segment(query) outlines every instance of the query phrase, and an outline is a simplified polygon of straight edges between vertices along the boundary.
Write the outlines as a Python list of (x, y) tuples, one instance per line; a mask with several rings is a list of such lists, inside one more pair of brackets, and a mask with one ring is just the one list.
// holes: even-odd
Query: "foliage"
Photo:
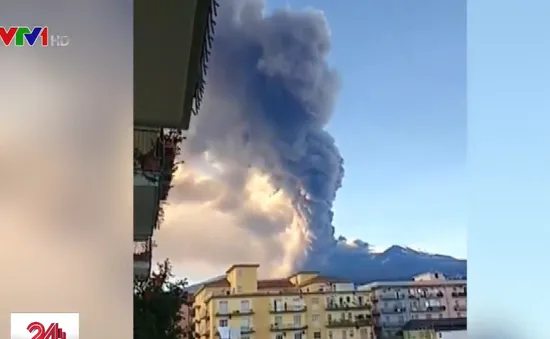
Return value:
[(158, 268), (148, 279), (134, 279), (134, 339), (183, 339), (184, 330), (181, 326), (183, 320), (181, 310), (183, 305), (189, 303), (190, 299), (188, 293), (184, 290), (187, 284), (187, 280), (179, 280), (173, 281), (172, 266), (167, 258), (163, 263), (157, 264)]

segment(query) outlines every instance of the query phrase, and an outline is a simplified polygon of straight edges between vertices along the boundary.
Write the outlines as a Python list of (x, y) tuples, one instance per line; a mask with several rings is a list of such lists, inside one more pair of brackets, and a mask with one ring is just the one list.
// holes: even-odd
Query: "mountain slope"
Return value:
[[(380, 253), (372, 253), (366, 261), (364, 255), (358, 256), (359, 260), (356, 262), (337, 265), (333, 264), (321, 269), (321, 274), (342, 278), (352, 281), (357, 284), (363, 284), (375, 281), (409, 280), (414, 276), (418, 274), (433, 271), (442, 273), (449, 278), (462, 279), (466, 278), (467, 265), (467, 261), (454, 258), (446, 255), (432, 254), (418, 251), (408, 248), (395, 245)], [(188, 287), (192, 291), (197, 290), (203, 283)], [(213, 280), (223, 277), (219, 276), (209, 280)]]
[(466, 271), (467, 261), (454, 258), (450, 256), (435, 254), (431, 254), (414, 250), (409, 248), (398, 246), (393, 246), (381, 253), (373, 253), (367, 258), (363, 255), (357, 255), (357, 261), (352, 265), (329, 265), (322, 270), (322, 273), (348, 279), (357, 283), (366, 283), (374, 281), (403, 280), (407, 280), (420, 273), (431, 271), (437, 271), (449, 277), (466, 277)]

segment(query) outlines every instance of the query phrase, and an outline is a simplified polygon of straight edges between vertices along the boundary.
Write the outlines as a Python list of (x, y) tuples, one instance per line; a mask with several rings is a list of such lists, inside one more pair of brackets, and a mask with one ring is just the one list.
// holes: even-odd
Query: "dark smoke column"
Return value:
[(283, 189), (293, 198), (295, 207), (307, 222), (308, 232), (312, 238), (305, 262), (299, 263), (297, 268), (317, 269), (322, 266), (324, 259), (335, 248), (334, 230), (332, 224), (332, 204), (343, 177), (343, 160), (332, 138), (324, 129), (330, 118), (339, 87), (337, 74), (328, 66), (326, 60), (330, 47), (330, 37), (327, 24), (322, 13), (311, 10), (299, 12), (280, 10), (265, 16), (263, 2), (254, 0), (221, 1), (215, 40), (207, 81), (207, 87), (202, 116), (197, 121), (197, 137), (190, 143), (196, 152), (207, 150), (237, 167), (239, 163), (248, 162), (250, 166), (260, 168), (271, 175), (274, 184)]

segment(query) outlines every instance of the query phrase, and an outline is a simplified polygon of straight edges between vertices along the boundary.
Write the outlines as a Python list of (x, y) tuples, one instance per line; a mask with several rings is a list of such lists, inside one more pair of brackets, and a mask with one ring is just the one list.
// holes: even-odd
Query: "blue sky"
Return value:
[(466, 140), (466, 1), (447, 1), (433, 0), (411, 1), (388, 0), (382, 1), (354, 1), (352, 6), (343, 6), (334, 0), (267, 1), (270, 9), (288, 6), (293, 9), (313, 7), (324, 11), (331, 29), (333, 47), (329, 62), (341, 73), (343, 86), (333, 118), (328, 129), (333, 134), (344, 157), (346, 174), (335, 204), (335, 226), (338, 233), (350, 238), (359, 238), (380, 248), (398, 244), (465, 258), (467, 245), (465, 172)]

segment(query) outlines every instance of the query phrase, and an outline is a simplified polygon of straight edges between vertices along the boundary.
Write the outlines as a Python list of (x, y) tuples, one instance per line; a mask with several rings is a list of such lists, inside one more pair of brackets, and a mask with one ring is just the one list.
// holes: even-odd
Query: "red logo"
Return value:
[(45, 327), (42, 323), (38, 322), (32, 322), (27, 326), (27, 330), (32, 334), (34, 333), (32, 339), (66, 339), (66, 333), (60, 328), (58, 323), (51, 323), (47, 329)]

